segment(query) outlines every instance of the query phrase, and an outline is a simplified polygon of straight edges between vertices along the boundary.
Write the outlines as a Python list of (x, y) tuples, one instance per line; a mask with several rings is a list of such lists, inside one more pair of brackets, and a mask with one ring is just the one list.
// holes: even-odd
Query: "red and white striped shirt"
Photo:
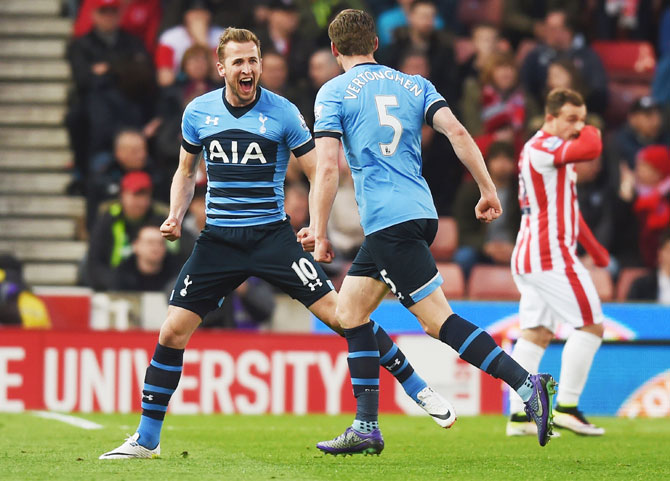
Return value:
[(566, 272), (572, 270), (576, 257), (576, 246), (579, 233), (579, 208), (576, 189), (576, 175), (573, 162), (592, 160), (601, 154), (602, 146), (599, 131), (593, 127), (585, 126), (577, 139), (567, 141), (540, 130), (525, 144), (519, 159), (519, 198), (522, 214), (521, 224), (511, 262), (512, 272), (517, 274), (532, 273), (549, 270)]

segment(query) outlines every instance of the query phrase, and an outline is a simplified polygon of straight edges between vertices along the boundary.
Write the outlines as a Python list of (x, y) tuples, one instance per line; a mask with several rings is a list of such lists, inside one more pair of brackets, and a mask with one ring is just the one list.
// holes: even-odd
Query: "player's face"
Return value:
[(234, 42), (227, 43), (224, 50), (224, 55), (223, 64), (217, 61), (217, 68), (220, 76), (224, 77), (226, 82), (226, 98), (231, 105), (236, 106), (244, 106), (249, 104), (255, 100), (257, 86), (262, 72), (260, 57), (258, 49), (255, 43), (250, 41), (242, 43)]
[(585, 124), (586, 112), (586, 105), (579, 106), (579, 107), (569, 103), (563, 105), (559, 111), (558, 116), (553, 118), (554, 126), (554, 131), (557, 136), (565, 140), (568, 140), (576, 138)]

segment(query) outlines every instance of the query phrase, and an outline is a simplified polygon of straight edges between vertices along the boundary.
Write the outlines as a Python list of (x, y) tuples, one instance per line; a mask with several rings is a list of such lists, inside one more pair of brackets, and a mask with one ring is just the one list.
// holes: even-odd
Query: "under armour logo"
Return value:
[(394, 362), (387, 366), (385, 367), (389, 370), (392, 370), (399, 365), (400, 365), (400, 360), (396, 358), (394, 361)]
[(145, 398), (149, 401), (153, 401), (153, 395), (149, 394), (150, 395), (143, 394), (142, 398), (144, 399)]
[(214, 126), (218, 126), (219, 118), (220, 117), (216, 117), (212, 118), (208, 115), (206, 118), (206, 123), (208, 126), (211, 122)]
[(259, 129), (260, 134), (261, 133), (265, 133), (267, 130), (265, 126), (265, 121), (267, 121), (269, 119), (266, 117), (261, 113), (260, 112), (259, 119), (262, 125)]
[(187, 275), (185, 279), (184, 278), (184, 283), (185, 287), (184, 288), (180, 290), (180, 294), (183, 298), (184, 297), (187, 295), (187, 288), (194, 282), (189, 280), (190, 276), (191, 275)]
[(316, 287), (320, 287), (323, 285), (320, 279), (318, 277), (315, 281), (307, 284), (312, 292), (315, 291)]

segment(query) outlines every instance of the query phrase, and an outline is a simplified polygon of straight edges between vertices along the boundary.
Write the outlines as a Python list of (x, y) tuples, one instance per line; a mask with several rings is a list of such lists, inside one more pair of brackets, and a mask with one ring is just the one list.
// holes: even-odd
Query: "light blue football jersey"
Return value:
[(315, 103), (315, 137), (329, 136), (341, 138), (354, 181), (356, 198), (364, 232), (368, 235), (381, 229), (410, 220), (424, 218), (438, 218), (428, 185), (422, 176), (421, 131), (424, 120), (432, 125), (432, 115), (447, 103), (429, 81), (420, 76), (408, 75), (379, 64), (366, 63), (358, 65), (323, 85), (317, 95)]
[(206, 164), (208, 185), (206, 199), (206, 224), (223, 227), (234, 227), (264, 224), (285, 219), (284, 202), (284, 183), (290, 152), (300, 157), (315, 147), (310, 131), (295, 105), (286, 99), (263, 88), (259, 88), (256, 99), (252, 104), (244, 107), (233, 107), (225, 100), (223, 88), (199, 96), (189, 103), (184, 112), (182, 122), (183, 147), (192, 154), (203, 151)]

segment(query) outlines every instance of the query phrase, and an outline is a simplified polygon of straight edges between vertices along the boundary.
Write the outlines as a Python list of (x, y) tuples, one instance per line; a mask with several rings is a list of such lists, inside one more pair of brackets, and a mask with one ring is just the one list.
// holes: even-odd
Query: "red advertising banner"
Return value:
[[(330, 335), (296, 335), (211, 331), (199, 331), (192, 338), (184, 356), (184, 367), (179, 387), (171, 399), (170, 412), (183, 414), (212, 413), (262, 414), (267, 413), (328, 413), (353, 412), (355, 408), (348, 371), (346, 345), (343, 339)], [(43, 409), (68, 412), (124, 412), (139, 411), (144, 374), (157, 340), (157, 333), (137, 331), (35, 331), (4, 329), (0, 331), (0, 411), (19, 412), (28, 409)], [(501, 412), (502, 394), (499, 382), (484, 374), (472, 372), (474, 382), (462, 384), (458, 396), (467, 401), (468, 413)], [(380, 412), (404, 412), (408, 410), (398, 393), (393, 377), (381, 368), (380, 389)], [(463, 372), (467, 367), (453, 354), (440, 363), (447, 372)], [(425, 336), (402, 336), (420, 338), (429, 343), (436, 343)], [(423, 359), (424, 365), (432, 359)], [(440, 389), (449, 398), (450, 393)]]

